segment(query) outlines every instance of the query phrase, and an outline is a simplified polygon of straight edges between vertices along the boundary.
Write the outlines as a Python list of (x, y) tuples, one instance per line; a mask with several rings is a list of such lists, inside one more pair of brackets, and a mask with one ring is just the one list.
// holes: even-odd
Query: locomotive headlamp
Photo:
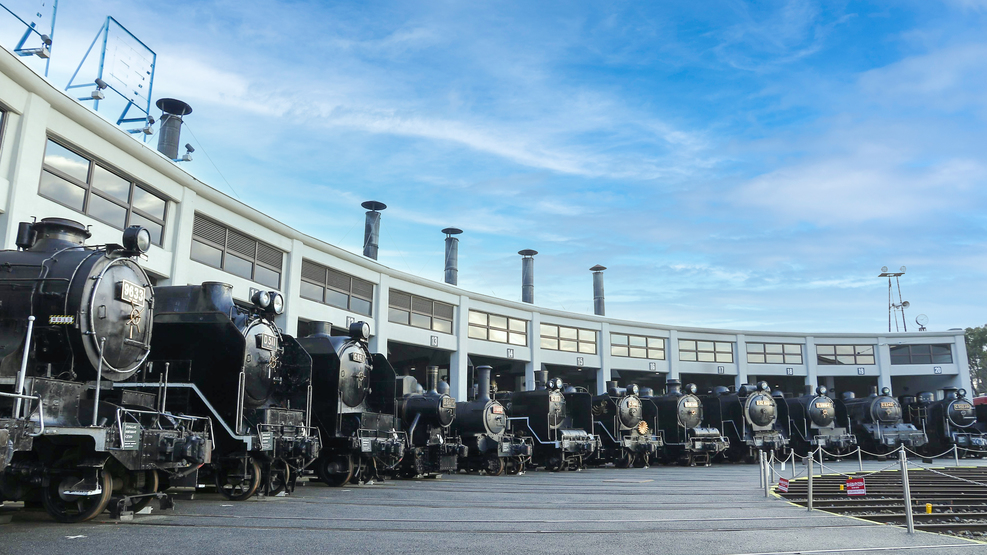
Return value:
[(764, 391), (765, 392), (769, 391), (769, 387), (767, 382), (763, 381), (759, 381), (757, 385), (757, 389), (760, 391)]
[(253, 304), (262, 309), (266, 309), (270, 306), (271, 302), (271, 296), (269, 292), (265, 291), (258, 291), (254, 293), (252, 299)]
[(283, 296), (279, 293), (275, 292), (270, 293), (272, 300), (271, 304), (275, 314), (279, 315), (283, 313), (284, 309), (284, 300)]
[(556, 377), (550, 380), (548, 385), (553, 389), (560, 390), (563, 388), (563, 382), (561, 378)]
[(891, 394), (891, 389), (888, 387), (884, 387), (883, 389), (882, 387), (881, 394), (884, 396), (890, 396)]
[(359, 321), (350, 325), (349, 330), (350, 336), (355, 339), (366, 341), (369, 340), (371, 333), (370, 326), (367, 322)]
[(965, 397), (967, 394), (967, 390), (966, 392), (965, 388), (960, 388), (957, 392), (958, 397)]
[(633, 395), (638, 395), (640, 390), (638, 385), (636, 384), (632, 384), (627, 387), (627, 390), (628, 394)]
[(692, 383), (685, 385), (685, 391), (688, 393), (693, 394), (693, 395), (697, 393), (698, 389), (696, 385), (697, 384)]
[(826, 386), (819, 385), (816, 389), (816, 391), (817, 395), (821, 396), (825, 396), (827, 394), (828, 390)]
[(129, 226), (124, 232), (123, 237), (123, 245), (126, 250), (133, 253), (142, 254), (147, 252), (151, 245), (151, 238), (150, 233), (147, 229), (137, 225)]

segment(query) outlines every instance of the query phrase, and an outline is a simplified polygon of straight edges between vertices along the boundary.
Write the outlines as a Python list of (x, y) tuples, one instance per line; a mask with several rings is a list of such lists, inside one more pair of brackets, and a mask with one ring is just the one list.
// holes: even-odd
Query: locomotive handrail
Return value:
[(523, 420), (534, 437), (540, 444), (547, 445), (553, 445), (559, 448), (559, 441), (543, 441), (538, 435), (531, 427), (529, 417), (508, 417), (508, 420), (516, 420), (520, 421)]
[[(163, 414), (175, 419), (188, 421), (193, 424), (197, 421), (204, 421), (208, 424), (209, 438), (213, 448), (215, 448), (215, 436), (212, 429), (212, 419), (208, 417), (174, 414), (163, 411), (154, 411), (138, 409), (130, 409), (122, 407), (118, 407), (117, 412), (117, 418), (118, 432), (120, 436), (121, 446), (123, 443), (123, 429), (121, 417), (121, 413), (147, 414), (160, 417)], [(133, 419), (143, 429), (147, 429), (138, 418)], [(194, 432), (194, 426), (190, 426), (189, 430)], [(133, 384), (122, 384), (125, 385), (135, 385)], [(202, 431), (206, 431), (205, 426)]]
[[(38, 437), (44, 434), (45, 428), (44, 422), (43, 401), (41, 395), (33, 395), (35, 396), (14, 393), (0, 392), (0, 396), (22, 400), (38, 400), (39, 423), (40, 425), (39, 431), (35, 434), (27, 434), (31, 437)], [(20, 416), (15, 413), (11, 415), (14, 419), (23, 420), (28, 420)]]
[(601, 428), (605, 429), (604, 430), (610, 438), (612, 440), (615, 442), (619, 442), (617, 440), (610, 432), (603, 423), (603, 422), (598, 420), (593, 422), (596, 424), (599, 424)]

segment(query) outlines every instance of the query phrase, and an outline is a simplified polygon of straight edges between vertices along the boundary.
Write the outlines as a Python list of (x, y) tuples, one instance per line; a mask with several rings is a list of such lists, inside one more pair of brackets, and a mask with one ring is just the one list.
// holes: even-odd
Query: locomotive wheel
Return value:
[(267, 487), (267, 495), (273, 496), (277, 495), (286, 489), (291, 477), (290, 467), (284, 459), (278, 458), (271, 463), (266, 481)]
[(523, 460), (519, 457), (514, 457), (515, 460), (510, 461), (510, 463), (506, 465), (506, 470), (505, 470), (508, 475), (516, 475), (524, 471), (524, 464)]
[[(160, 484), (158, 472), (153, 470), (132, 472), (129, 477), (130, 487), (129, 494), (148, 494), (160, 492)], [(138, 500), (131, 505), (131, 509), (135, 514), (146, 507), (151, 501), (152, 497), (146, 497)]]
[(317, 472), (319, 477), (322, 482), (331, 487), (340, 487), (346, 485), (353, 478), (355, 465), (352, 457), (348, 455), (336, 455), (322, 458), (317, 461)]
[(633, 466), (636, 468), (648, 468), (650, 465), (650, 455), (647, 453), (643, 453), (636, 457)]
[(554, 455), (549, 457), (545, 464), (545, 469), (550, 472), (555, 472), (559, 471), (562, 467), (564, 463), (563, 459), (559, 455)]
[(64, 473), (53, 473), (48, 476), (49, 485), (43, 489), (42, 502), (45, 509), (55, 520), (65, 523), (74, 523), (86, 521), (96, 517), (105, 510), (110, 501), (113, 487), (113, 481), (110, 472), (100, 467), (97, 471), (97, 482), (101, 487), (101, 492), (94, 495), (77, 495), (70, 493), (73, 487), (84, 479), (83, 474), (79, 469), (72, 469)]
[(489, 476), (499, 476), (503, 474), (505, 470), (505, 464), (503, 458), (493, 455), (485, 458), (483, 466), (483, 472)]
[(635, 458), (634, 454), (626, 450), (622, 450), (619, 456), (614, 463), (617, 468), (631, 468), (634, 464)]
[(248, 499), (255, 494), (261, 483), (263, 474), (260, 465), (249, 456), (246, 460), (246, 468), (243, 467), (244, 459), (237, 459), (219, 464), (215, 470), (215, 478), (217, 489), (222, 496), (231, 501), (240, 501)]

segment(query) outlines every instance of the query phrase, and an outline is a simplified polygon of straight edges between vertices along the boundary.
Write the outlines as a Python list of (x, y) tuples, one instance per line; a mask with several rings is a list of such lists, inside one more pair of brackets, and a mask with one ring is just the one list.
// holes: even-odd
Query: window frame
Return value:
[[(842, 365), (851, 366), (877, 365), (877, 346), (872, 344), (816, 344), (815, 348), (818, 365), (831, 366), (838, 366)], [(840, 348), (848, 348), (852, 349), (853, 353), (840, 353)], [(840, 357), (846, 358), (853, 357), (853, 361), (840, 361)], [(872, 351), (869, 354), (858, 350), (868, 348)], [(821, 353), (820, 348), (828, 352), (830, 347), (833, 347), (831, 355), (829, 352)], [(869, 356), (871, 362), (866, 362)]]
[[(193, 231), (189, 254), (191, 260), (218, 269), (235, 276), (252, 281), (264, 287), (271, 287), (281, 292), (284, 281), (284, 260), (286, 252), (230, 226), (221, 223), (199, 212), (195, 212), (193, 220)], [(195, 223), (199, 218), (223, 229), (224, 233), (224, 243), (220, 244), (209, 238), (195, 233)], [(246, 254), (229, 249), (231, 231), (254, 242), (254, 253), (252, 258), (248, 259)], [(216, 266), (205, 260), (195, 258), (193, 250), (196, 242), (218, 250), (221, 254), (220, 265)], [(246, 277), (227, 268), (229, 256), (249, 261), (251, 265), (250, 277)], [(281, 254), (281, 268), (277, 268), (259, 259), (261, 244)], [(257, 280), (257, 266), (277, 273), (278, 281), (277, 287)]]
[[(397, 289), (390, 289), (388, 293), (387, 308), (388, 306), (387, 322), (433, 331), (450, 335), (455, 335), (455, 305), (446, 302), (417, 295)], [(409, 304), (407, 308), (392, 302), (395, 293), (408, 296)], [(451, 314), (448, 318), (436, 313), (436, 305), (449, 307)], [(408, 317), (406, 322), (396, 320), (391, 317), (394, 312), (403, 312)], [(430, 311), (426, 312), (416, 307), (416, 299), (419, 303), (424, 302), (430, 303)], [(415, 316), (428, 318), (428, 327), (415, 324)], [(448, 323), (448, 330), (436, 327), (436, 321)]]
[[(610, 339), (611, 356), (625, 358), (630, 358), (654, 360), (665, 360), (667, 349), (667, 343), (665, 338), (653, 336), (644, 336), (627, 333), (611, 332)], [(631, 338), (644, 339), (644, 345), (633, 345)], [(644, 356), (637, 356), (632, 353), (634, 349), (644, 349)], [(661, 342), (661, 346), (656, 348), (649, 345), (653, 339)], [(626, 343), (614, 342), (615, 337), (621, 337), (626, 338)], [(626, 349), (626, 354), (621, 354), (617, 353), (622, 349)], [(653, 353), (660, 353), (660, 356), (652, 356)]]
[[(920, 365), (943, 364), (953, 364), (953, 359), (952, 344), (947, 343), (945, 344), (911, 344), (895, 345), (889, 346), (891, 365)], [(936, 354), (935, 351), (936, 347), (944, 348), (948, 351), (948, 355)], [(927, 353), (917, 353), (915, 348), (927, 348)], [(923, 357), (928, 355), (928, 361), (921, 360), (915, 361), (916, 357)], [(899, 353), (902, 350), (906, 350), (907, 354), (903, 355)], [(907, 361), (903, 361), (902, 358), (907, 358)], [(944, 355), (948, 360), (943, 360)], [(936, 357), (940, 357), (939, 361)]]
[[(579, 354), (596, 355), (598, 351), (597, 342), (597, 330), (593, 330), (549, 323), (541, 323), (539, 329), (540, 348), (550, 350)], [(575, 350), (562, 348), (563, 341), (575, 344)], [(555, 335), (545, 335), (545, 327), (555, 328)], [(562, 329), (573, 332), (572, 337), (562, 337)], [(586, 334), (592, 334), (592, 341), (581, 338)], [(587, 345), (592, 346), (592, 350), (584, 350), (582, 345)], [(555, 347), (549, 346), (551, 341), (555, 341)]]
[[(678, 347), (679, 361), (684, 362), (689, 362), (733, 364), (735, 360), (734, 350), (735, 342), (731, 342), (700, 339), (678, 339)], [(683, 353), (694, 353), (696, 358), (683, 358)], [(700, 360), (704, 357), (699, 354), (707, 355), (712, 355), (711, 360)], [(683, 347), (683, 343), (691, 343), (693, 348)], [(721, 346), (728, 346), (726, 350), (722, 349)], [(705, 344), (710, 344), (707, 349)]]
[[(794, 343), (754, 342), (746, 343), (747, 364), (755, 364), (804, 365), (804, 352), (802, 344)], [(768, 352), (768, 346), (777, 347), (781, 347), (781, 352)], [(768, 361), (769, 356), (777, 356), (781, 355), (781, 361)], [(794, 353), (788, 350), (789, 347), (795, 347), (799, 350)], [(756, 350), (758, 346), (762, 347), (760, 351)], [(763, 360), (755, 360), (759, 356)], [(756, 349), (752, 351), (752, 346)], [(797, 361), (793, 359), (797, 356)]]
[[(300, 283), (305, 284), (310, 284), (321, 288), (321, 299), (315, 299), (305, 294), (303, 289), (299, 293), (301, 298), (365, 316), (372, 317), (373, 313), (375, 284), (372, 282), (303, 257)], [(349, 279), (349, 289), (345, 291), (330, 283), (330, 275), (332, 271)], [(345, 295), (347, 303), (345, 307), (327, 301), (329, 291)], [(323, 277), (321, 282), (306, 276), (306, 265), (314, 266), (318, 270), (322, 272)], [(364, 295), (355, 291), (354, 285), (358, 283), (367, 284), (370, 290), (369, 295)], [(366, 312), (354, 307), (354, 299), (368, 303)]]
[[(140, 225), (132, 222), (134, 214), (160, 226), (161, 230), (158, 240), (151, 243), (163, 248), (166, 234), (166, 225), (169, 208), (169, 199), (160, 192), (114, 168), (100, 159), (87, 153), (65, 141), (47, 134), (41, 171), (38, 186), (38, 195), (46, 199), (87, 216), (121, 231), (132, 225)], [(49, 141), (88, 161), (86, 181), (82, 182), (76, 177), (68, 174), (46, 163)], [(40, 190), (45, 171), (84, 190), (82, 210), (68, 204), (62, 200), (45, 194)], [(100, 190), (93, 183), (97, 166), (124, 181), (128, 182), (128, 201), (122, 201), (108, 192)], [(90, 212), (92, 195), (96, 195), (100, 199), (113, 204), (125, 210), (124, 227), (118, 227), (114, 222), (109, 222)], [(164, 217), (159, 217), (134, 206), (135, 192), (138, 189), (164, 202)], [(0, 123), (0, 139), (2, 139), (4, 121)]]
[[(468, 327), (467, 334), (468, 338), (484, 341), (488, 341), (522, 347), (527, 346), (528, 332), (528, 320), (520, 319), (498, 314), (491, 313), (470, 309), (468, 312)], [(505, 327), (499, 327), (490, 323), (491, 316), (504, 319), (505, 323)], [(504, 339), (502, 340), (491, 338), (491, 331), (500, 332), (504, 333)], [(524, 327), (524, 332), (512, 329), (512, 323), (519, 323)], [(482, 316), (485, 323), (481, 324), (474, 321), (474, 315), (478, 316)], [(520, 336), (523, 341), (519, 343), (511, 340), (516, 336)], [(482, 337), (478, 336), (482, 330)]]

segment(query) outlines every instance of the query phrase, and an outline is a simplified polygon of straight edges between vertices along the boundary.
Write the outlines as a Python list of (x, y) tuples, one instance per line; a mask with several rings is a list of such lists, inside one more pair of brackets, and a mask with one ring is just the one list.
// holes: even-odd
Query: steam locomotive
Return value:
[(658, 450), (662, 445), (662, 440), (654, 434), (654, 429), (643, 417), (643, 405), (637, 384), (630, 384), (625, 388), (619, 387), (617, 381), (608, 381), (606, 394), (594, 397), (592, 410), (595, 427), (590, 431), (598, 431), (601, 446), (595, 460), (600, 463), (613, 462), (617, 467), (628, 468), (636, 465), (646, 467), (657, 454)]
[(966, 389), (946, 388), (943, 400), (936, 400), (932, 392), (922, 392), (914, 397), (908, 396), (902, 397), (900, 401), (903, 409), (903, 420), (924, 431), (928, 439), (928, 443), (922, 447), (923, 453), (931, 455), (939, 454), (952, 449), (955, 444), (961, 457), (971, 450), (976, 452), (987, 451), (987, 438), (977, 427), (977, 414), (973, 403), (966, 397)]
[(778, 399), (780, 409), (784, 409), (779, 419), (779, 426), (788, 439), (792, 448), (801, 456), (805, 456), (817, 447), (821, 447), (831, 453), (836, 454), (844, 452), (856, 444), (856, 439), (849, 431), (851, 426), (848, 412), (844, 404), (840, 401), (827, 396), (828, 389), (824, 386), (818, 386), (813, 394), (812, 386), (808, 385), (803, 396)]
[(368, 346), (370, 328), (364, 321), (350, 325), (348, 336), (330, 336), (331, 327), (328, 322), (316, 322), (313, 334), (297, 341), (312, 358), (313, 414), (324, 444), (315, 468), (320, 479), (329, 486), (342, 486), (355, 479), (363, 481), (382, 478), (381, 474), (390, 472), (403, 460), (409, 440), (396, 416), (395, 397), (395, 374), (383, 355), (370, 353)]
[(122, 245), (85, 246), (91, 232), (77, 221), (48, 217), (36, 223), (20, 223), (16, 240), (18, 251), (0, 251), (0, 490), (0, 500), (40, 501), (51, 516), (62, 522), (81, 522), (95, 517), (107, 507), (114, 492), (129, 497), (122, 502), (137, 510), (158, 490), (159, 480), (188, 473), (211, 459), (209, 420), (164, 413), (163, 395), (141, 392), (131, 381), (149, 355), (155, 298), (148, 277), (136, 260), (150, 248), (150, 232), (135, 225), (124, 231)]
[[(397, 413), (409, 441), (407, 452), (395, 474), (404, 477), (411, 477), (455, 472), (458, 468), (458, 458), (467, 456), (467, 447), (451, 436), (450, 428), (457, 415), (456, 400), (449, 395), (438, 391), (438, 366), (428, 366), (426, 370), (427, 390), (423, 388), (413, 376), (396, 376), (391, 369), (396, 381), (395, 393)], [(390, 367), (389, 363), (381, 356), (382, 361)]]
[(709, 466), (713, 457), (722, 452), (729, 446), (729, 440), (721, 435), (719, 429), (703, 425), (703, 412), (701, 399), (696, 396), (697, 388), (695, 384), (687, 384), (683, 392), (680, 381), (670, 378), (666, 383), (667, 391), (664, 395), (654, 396), (652, 388), (641, 388), (644, 421), (649, 422), (661, 437), (663, 444), (659, 457), (663, 462), (681, 461), (691, 466), (698, 464)]
[(452, 433), (457, 434), (467, 449), (466, 456), (460, 459), (459, 465), (469, 470), (477, 467), (489, 475), (501, 475), (506, 471), (512, 474), (520, 473), (533, 453), (530, 439), (518, 437), (509, 432), (509, 423), (507, 414), (503, 405), (490, 397), (492, 367), (479, 365), (476, 369), (477, 377), (477, 397), (472, 401), (457, 403), (457, 416), (452, 425)]
[(735, 393), (722, 386), (715, 387), (711, 394), (703, 397), (703, 408), (708, 422), (718, 424), (725, 437), (729, 439), (729, 447), (722, 453), (729, 461), (754, 460), (756, 450), (770, 451), (783, 449), (787, 444), (787, 440), (775, 426), (778, 416), (778, 407), (766, 382), (762, 381), (756, 385), (744, 384)]
[(273, 318), (283, 311), (283, 298), (276, 292), (258, 291), (253, 293), (251, 306), (242, 306), (234, 301), (231, 284), (206, 282), (200, 285), (156, 287), (155, 331), (150, 356), (156, 370), (169, 376), (167, 406), (187, 414), (210, 415), (218, 424), (214, 462), (209, 468), (219, 492), (229, 500), (246, 500), (261, 488), (268, 496), (292, 489), (298, 474), (318, 456), (321, 444), (318, 429), (311, 427), (312, 390), (311, 385), (312, 360), (294, 338), (281, 332)]
[(871, 394), (864, 398), (856, 398), (852, 392), (844, 392), (843, 401), (848, 411), (853, 431), (861, 448), (878, 455), (887, 453), (900, 445), (915, 449), (927, 444), (926, 434), (912, 424), (903, 422), (901, 404), (891, 394), (890, 388), (884, 387), (879, 396), (875, 385)]
[(497, 398), (507, 410), (513, 431), (520, 436), (531, 438), (533, 448), (531, 462), (534, 467), (540, 466), (551, 471), (566, 469), (575, 470), (583, 468), (587, 459), (596, 452), (599, 442), (598, 437), (587, 430), (593, 430), (592, 409), (592, 396), (587, 393), (572, 391), (563, 394), (563, 384), (561, 378), (548, 379), (548, 372), (544, 370), (535, 371), (535, 390), (497, 393)]

